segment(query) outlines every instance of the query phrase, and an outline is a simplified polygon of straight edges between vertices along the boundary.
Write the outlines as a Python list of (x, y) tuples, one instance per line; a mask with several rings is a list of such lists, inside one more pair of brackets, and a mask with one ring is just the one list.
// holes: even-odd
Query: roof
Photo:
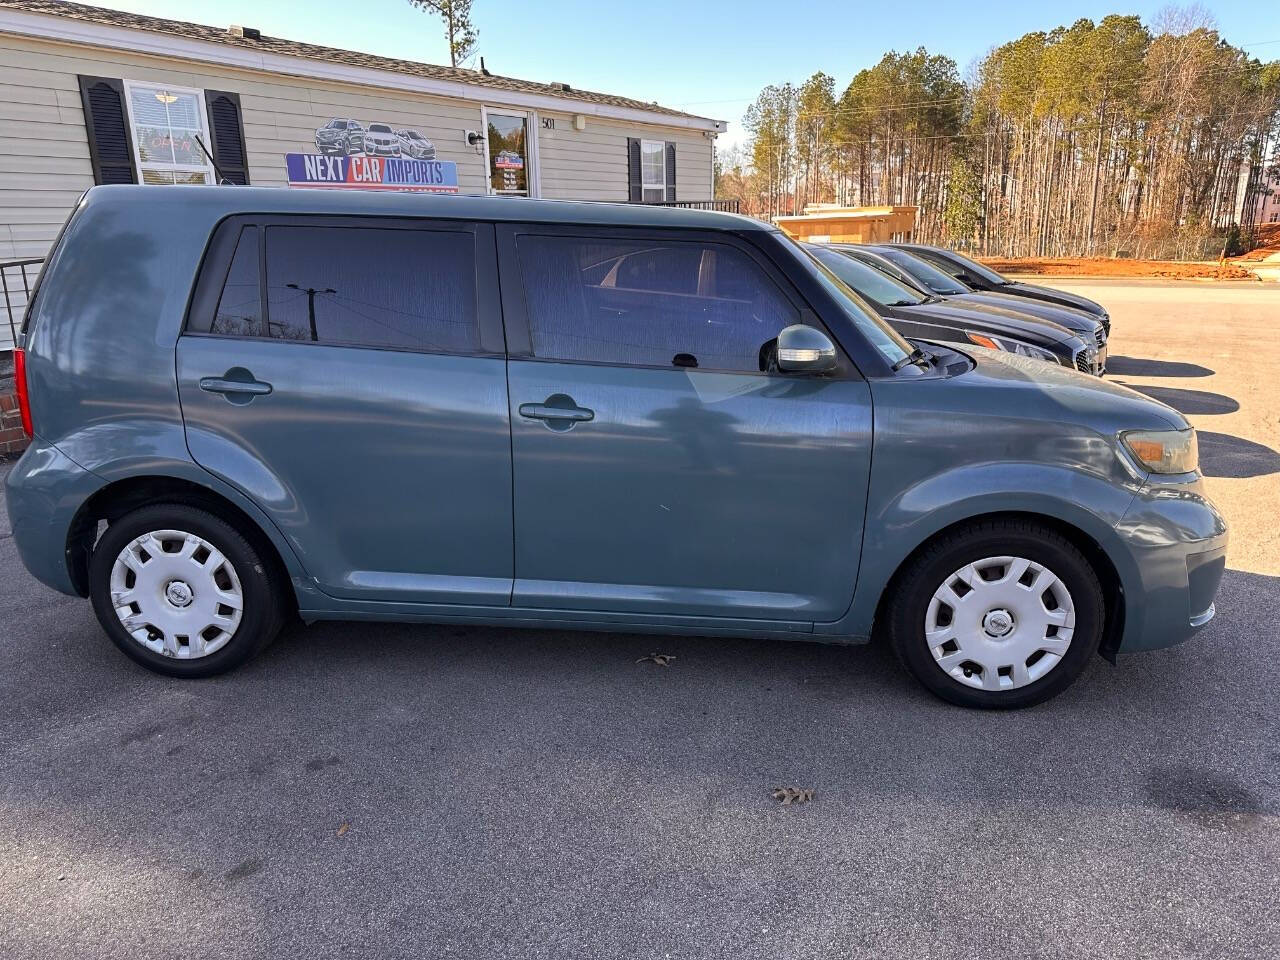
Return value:
[(473, 70), (398, 59), (267, 36), (247, 37), (231, 33), (228, 27), (217, 27), (114, 10), (61, 0), (0, 0), (0, 7), (112, 27), (144, 31), (186, 39), (222, 44), (245, 50), (391, 72), (414, 77), (460, 83), (492, 90), (551, 97), (566, 101), (566, 110), (575, 102), (595, 104), (705, 122), (706, 126), (724, 129), (721, 122), (626, 97), (572, 88), (562, 84), (540, 83)]
[(267, 186), (107, 185), (93, 187), (87, 194), (90, 204), (156, 212), (173, 204), (180, 209), (182, 218), (195, 219), (201, 213), (216, 220), (236, 214), (323, 214), (345, 216), (423, 217), (496, 222), (563, 224), (610, 227), (619, 226), (779, 233), (776, 227), (751, 217), (728, 213), (615, 202), (549, 200), (498, 196), (294, 188)]

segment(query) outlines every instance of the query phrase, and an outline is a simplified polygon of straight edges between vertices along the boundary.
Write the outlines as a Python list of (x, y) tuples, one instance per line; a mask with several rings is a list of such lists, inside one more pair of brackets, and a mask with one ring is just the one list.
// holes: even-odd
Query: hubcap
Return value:
[(1060, 663), (1070, 644), (1075, 625), (1074, 603), (1064, 583), (1048, 567), (1025, 558), (1007, 556), (986, 558), (960, 568), (945, 579), (932, 596), (925, 617), (925, 639), (939, 667), (956, 681), (975, 688), (995, 691), (1015, 689), (1037, 681)]
[(156, 654), (181, 659), (195, 659), (210, 655), (225, 646), (240, 625), (244, 603), (242, 587), (233, 565), (209, 542), (194, 534), (175, 530), (157, 530), (138, 537), (123, 548), (113, 564), (110, 583), (111, 601), (121, 623), (136, 642)]

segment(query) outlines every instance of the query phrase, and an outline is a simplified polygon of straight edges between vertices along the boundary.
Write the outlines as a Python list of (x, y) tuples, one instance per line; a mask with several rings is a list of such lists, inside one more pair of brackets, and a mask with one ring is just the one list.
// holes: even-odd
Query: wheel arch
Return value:
[(1099, 652), (1112, 663), (1123, 635), (1126, 616), (1126, 608), (1122, 577), (1112, 558), (1096, 538), (1080, 526), (1057, 516), (1028, 510), (1000, 510), (970, 516), (953, 521), (935, 530), (922, 540), (898, 562), (882, 590), (876, 606), (872, 630), (877, 631), (885, 622), (885, 610), (895, 593), (903, 573), (936, 542), (966, 528), (987, 522), (1016, 521), (1040, 525), (1062, 536), (1080, 551), (1097, 576), (1103, 592), (1104, 610), (1103, 634)]
[[(167, 502), (179, 503), (204, 509), (233, 526), (274, 569), (277, 584), (287, 585), (302, 571), (291, 549), (269, 521), (252, 515), (252, 505), (243, 505), (210, 486), (186, 478), (162, 474), (146, 474), (125, 477), (108, 483), (93, 493), (79, 508), (69, 528), (66, 551), (68, 572), (74, 587), (80, 595), (87, 596), (89, 591), (89, 564), (102, 522), (109, 524), (141, 506)], [(296, 607), (296, 597), (292, 589), (282, 589), (283, 601)]]

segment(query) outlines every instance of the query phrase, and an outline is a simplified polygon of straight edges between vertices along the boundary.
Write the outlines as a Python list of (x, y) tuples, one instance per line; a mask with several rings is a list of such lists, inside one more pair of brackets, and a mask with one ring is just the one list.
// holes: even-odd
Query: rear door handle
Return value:
[(272, 393), (272, 386), (268, 383), (257, 381), (251, 381), (247, 382), (220, 378), (207, 377), (200, 380), (199, 385), (201, 389), (211, 393), (234, 394), (264, 395)]
[(532, 419), (569, 421), (580, 422), (591, 421), (594, 417), (594, 411), (583, 408), (563, 408), (537, 403), (528, 403), (520, 405), (518, 409), (521, 416)]

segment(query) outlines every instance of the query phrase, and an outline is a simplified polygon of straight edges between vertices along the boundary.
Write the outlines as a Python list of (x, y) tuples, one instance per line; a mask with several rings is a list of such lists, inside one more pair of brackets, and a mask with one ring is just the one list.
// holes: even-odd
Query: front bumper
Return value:
[(1203, 492), (1203, 480), (1185, 483), (1150, 483), (1143, 487), (1116, 529), (1128, 553), (1129, 577), (1123, 576), (1125, 597), (1125, 624), (1117, 652), (1129, 652), (1157, 649), (1181, 643), (1205, 626), (1214, 616), (1214, 599), (1225, 568), (1228, 532), (1225, 519)]

